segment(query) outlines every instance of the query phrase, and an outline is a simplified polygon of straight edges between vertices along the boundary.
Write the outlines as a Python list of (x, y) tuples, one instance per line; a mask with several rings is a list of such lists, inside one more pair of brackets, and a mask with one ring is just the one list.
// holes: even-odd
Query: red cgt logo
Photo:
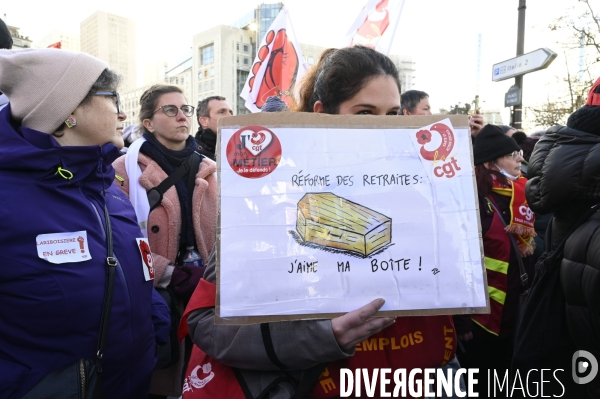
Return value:
[[(434, 167), (433, 172), (436, 177), (442, 177), (451, 178), (455, 176), (457, 172), (461, 170), (457, 160), (450, 155), (455, 143), (454, 133), (450, 127), (441, 123), (437, 123), (431, 126), (430, 130), (422, 129), (416, 133), (417, 142), (421, 144), (420, 155), (426, 160), (433, 161), (434, 165), (437, 162), (443, 162), (441, 165)], [(438, 133), (441, 137), (441, 142), (437, 149), (432, 151), (425, 149), (425, 145), (431, 142), (432, 138), (432, 131)]]
[(226, 154), (228, 162), (232, 169), (239, 175), (246, 178), (260, 178), (268, 175), (276, 169), (280, 161), (282, 154), (282, 149), (280, 141), (273, 131), (261, 126), (247, 126), (235, 132), (228, 142), (226, 150)]

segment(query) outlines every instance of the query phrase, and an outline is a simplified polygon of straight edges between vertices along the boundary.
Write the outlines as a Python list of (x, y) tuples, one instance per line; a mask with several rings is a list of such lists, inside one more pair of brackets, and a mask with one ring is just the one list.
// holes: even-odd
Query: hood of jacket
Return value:
[(591, 199), (600, 199), (600, 136), (576, 130), (562, 126), (554, 126), (538, 141), (531, 156), (528, 167), (528, 182), (526, 188), (526, 195), (530, 208), (536, 212), (542, 214), (553, 212), (560, 208), (578, 200)]
[[(0, 170), (17, 173), (25, 173), (30, 177), (40, 179), (56, 177), (57, 185), (68, 184), (85, 184), (101, 191), (109, 187), (114, 179), (114, 170), (111, 164), (120, 154), (118, 148), (111, 143), (100, 146), (61, 146), (51, 135), (13, 124), (10, 117), (10, 103), (0, 110)], [(59, 172), (59, 167), (67, 171)], [(70, 179), (64, 177), (73, 175)]]

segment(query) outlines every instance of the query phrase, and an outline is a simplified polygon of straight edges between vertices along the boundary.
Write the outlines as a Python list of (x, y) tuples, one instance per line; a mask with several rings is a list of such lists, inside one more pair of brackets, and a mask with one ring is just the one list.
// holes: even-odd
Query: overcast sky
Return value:
[[(484, 109), (494, 109), (502, 111), (506, 120), (508, 113), (503, 106), (504, 94), (515, 81), (491, 82), (492, 65), (515, 56), (519, 0), (406, 0), (391, 53), (412, 56), (417, 63), (416, 88), (428, 92), (434, 111), (461, 102), (472, 101), (479, 91)], [(21, 28), (21, 33), (35, 40), (40, 39), (54, 29), (64, 29), (78, 34), (80, 22), (97, 10), (113, 13), (137, 21), (138, 66), (160, 59), (177, 59), (191, 47), (193, 35), (218, 24), (230, 24), (261, 2), (250, 0), (192, 0), (183, 2), (108, 0), (97, 1), (65, 0), (44, 0), (16, 1), (4, 0), (0, 6), (0, 17), (6, 15), (7, 23)], [(547, 70), (524, 76), (524, 104), (530, 106), (552, 95), (556, 88), (556, 76), (564, 73), (566, 59), (556, 42), (556, 35), (550, 34), (547, 28), (554, 18), (564, 15), (577, 0), (552, 1), (544, 0), (527, 0), (525, 53), (545, 46), (560, 54)], [(300, 42), (336, 47), (367, 0), (288, 0), (284, 2), (289, 9), (296, 33)], [(482, 39), (479, 75), (477, 71), (479, 33)]]

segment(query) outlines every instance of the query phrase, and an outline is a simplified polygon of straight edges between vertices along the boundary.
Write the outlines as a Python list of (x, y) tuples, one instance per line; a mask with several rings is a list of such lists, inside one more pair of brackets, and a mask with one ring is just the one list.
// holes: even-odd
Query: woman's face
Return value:
[(420, 101), (415, 108), (413, 112), (408, 111), (410, 110), (404, 109), (404, 114), (407, 115), (432, 115), (431, 108), (429, 102), (429, 97), (425, 97), (420, 100)]
[(65, 128), (62, 136), (54, 138), (63, 146), (82, 146), (103, 145), (108, 143), (112, 143), (120, 149), (125, 145), (122, 138), (123, 130), (123, 126), (122, 122), (126, 119), (126, 115), (122, 112), (117, 114), (116, 97), (104, 96), (93, 96), (89, 102), (83, 105), (77, 107), (71, 116), (75, 119), (76, 125), (71, 128)]
[[(367, 81), (360, 91), (352, 98), (340, 104), (338, 114), (391, 115), (398, 115), (400, 108), (400, 95), (397, 84), (392, 77), (385, 75), (379, 75)], [(323, 113), (323, 106), (321, 102), (317, 101), (314, 107), (314, 112)]]
[(521, 162), (524, 158), (517, 152), (515, 157), (511, 154), (506, 155), (497, 159), (496, 164), (500, 169), (504, 169), (508, 173), (514, 176), (519, 176), (521, 173)]
[[(158, 141), (166, 147), (173, 150), (182, 150), (185, 146), (185, 142), (189, 136), (189, 131), (191, 123), (191, 117), (186, 117), (180, 109), (183, 105), (187, 105), (187, 102), (182, 93), (172, 92), (161, 95), (155, 107), (158, 111), (153, 114), (152, 118), (143, 120), (143, 123), (147, 130), (155, 135)], [(176, 115), (172, 117), (167, 116), (161, 107), (166, 105), (173, 105), (177, 107), (178, 111)]]

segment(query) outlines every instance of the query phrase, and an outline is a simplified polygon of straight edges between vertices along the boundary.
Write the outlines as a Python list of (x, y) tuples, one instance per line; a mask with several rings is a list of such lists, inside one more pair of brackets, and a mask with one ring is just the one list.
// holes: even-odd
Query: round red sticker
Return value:
[(258, 126), (248, 126), (236, 131), (227, 144), (226, 155), (231, 168), (239, 175), (246, 178), (260, 178), (268, 175), (276, 169), (280, 161), (282, 153), (281, 145), (279, 140), (275, 133), (264, 127)]

